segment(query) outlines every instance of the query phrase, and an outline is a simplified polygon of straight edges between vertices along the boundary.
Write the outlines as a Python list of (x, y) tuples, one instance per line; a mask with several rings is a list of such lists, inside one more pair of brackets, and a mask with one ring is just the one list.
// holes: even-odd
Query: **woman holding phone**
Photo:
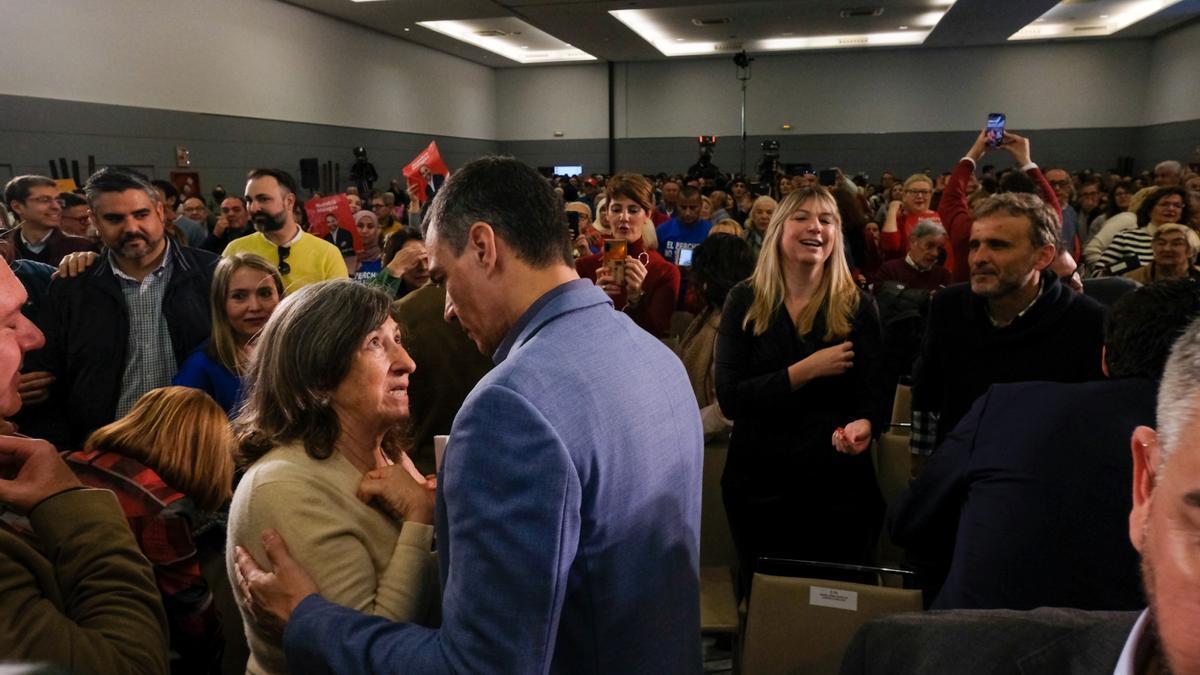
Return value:
[(638, 174), (622, 173), (614, 176), (607, 183), (603, 215), (612, 239), (626, 241), (625, 251), (620, 260), (613, 260), (612, 245), (599, 253), (576, 259), (576, 269), (581, 277), (594, 280), (613, 300), (615, 308), (628, 314), (635, 323), (658, 338), (669, 337), (671, 320), (678, 296), (681, 276), (678, 268), (664, 259), (656, 250), (656, 245), (649, 245), (643, 238), (654, 231), (651, 215), (654, 210), (653, 187), (646, 178)]
[(881, 330), (873, 302), (856, 287), (844, 255), (840, 215), (834, 197), (821, 186), (792, 191), (775, 212), (765, 234), (762, 251), (750, 279), (731, 289), (721, 318), (716, 358), (716, 393), (721, 409), (734, 423), (722, 484), (725, 504), (740, 561), (744, 593), (757, 557), (765, 555), (844, 563), (867, 563), (883, 509), (867, 447), (883, 426), (885, 395), (881, 370)]

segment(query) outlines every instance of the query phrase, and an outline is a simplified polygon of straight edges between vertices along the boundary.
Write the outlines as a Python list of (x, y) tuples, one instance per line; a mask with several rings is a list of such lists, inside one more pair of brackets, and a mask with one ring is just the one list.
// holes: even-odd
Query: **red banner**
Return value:
[(403, 169), (403, 173), (410, 186), (417, 185), (417, 196), (422, 204), (427, 203), (444, 183), (450, 172), (442, 158), (435, 142), (431, 142), (426, 148)]
[[(362, 250), (359, 232), (350, 209), (349, 201), (343, 193), (331, 196), (314, 198), (305, 202), (304, 206), (310, 226), (309, 232), (317, 237), (324, 238), (335, 228), (346, 231), (352, 239), (355, 252)], [(343, 234), (333, 238), (336, 245), (338, 238), (347, 236)]]

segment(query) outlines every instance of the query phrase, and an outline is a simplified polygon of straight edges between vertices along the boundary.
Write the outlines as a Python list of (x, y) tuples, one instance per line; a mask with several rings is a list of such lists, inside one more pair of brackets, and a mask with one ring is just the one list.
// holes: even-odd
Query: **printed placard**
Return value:
[(858, 592), (815, 586), (811, 586), (810, 591), (810, 605), (826, 607), (853, 611), (857, 611)]

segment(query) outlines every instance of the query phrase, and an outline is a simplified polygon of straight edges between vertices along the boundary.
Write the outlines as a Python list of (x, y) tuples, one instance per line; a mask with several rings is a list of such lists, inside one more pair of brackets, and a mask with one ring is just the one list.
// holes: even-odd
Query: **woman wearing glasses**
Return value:
[[(881, 231), (880, 241), (884, 259), (888, 260), (906, 257), (908, 251), (908, 243), (913, 228), (922, 220), (932, 220), (941, 223), (939, 215), (930, 208), (933, 192), (933, 181), (925, 174), (912, 174), (903, 184), (901, 199), (890, 201)], [(952, 269), (953, 261), (948, 258), (944, 264), (948, 269)]]
[(671, 320), (679, 290), (681, 276), (678, 267), (666, 261), (643, 237), (653, 236), (654, 230), (651, 214), (654, 210), (653, 187), (647, 179), (638, 174), (621, 173), (609, 180), (606, 189), (606, 202), (603, 213), (611, 238), (627, 242), (622, 274), (614, 275), (613, 268), (605, 263), (605, 251), (576, 259), (576, 269), (581, 277), (594, 280), (613, 300), (615, 308), (628, 314), (635, 323), (658, 338), (669, 337)]

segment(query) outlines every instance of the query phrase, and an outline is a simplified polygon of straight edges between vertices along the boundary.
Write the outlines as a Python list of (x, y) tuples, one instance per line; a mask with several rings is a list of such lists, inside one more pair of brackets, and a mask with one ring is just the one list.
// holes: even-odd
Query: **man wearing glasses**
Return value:
[(97, 236), (91, 225), (91, 212), (86, 200), (78, 194), (71, 192), (60, 192), (59, 199), (62, 209), (60, 230), (65, 234), (86, 238), (94, 242), (97, 241)]
[(348, 270), (338, 247), (301, 229), (292, 212), (297, 198), (295, 180), (285, 171), (273, 169), (254, 169), (249, 172), (245, 195), (250, 215), (250, 220), (257, 232), (234, 240), (225, 248), (224, 256), (242, 252), (254, 253), (277, 265), (284, 282), (286, 292), (290, 293), (306, 285), (321, 281), (349, 278)]
[(17, 226), (0, 236), (10, 243), (18, 259), (27, 259), (57, 267), (62, 258), (69, 253), (94, 250), (94, 245), (87, 239), (63, 233), (61, 229), (63, 206), (59, 199), (59, 191), (54, 181), (48, 177), (33, 175), (23, 175), (10, 180), (4, 190), (4, 202), (18, 219)]

